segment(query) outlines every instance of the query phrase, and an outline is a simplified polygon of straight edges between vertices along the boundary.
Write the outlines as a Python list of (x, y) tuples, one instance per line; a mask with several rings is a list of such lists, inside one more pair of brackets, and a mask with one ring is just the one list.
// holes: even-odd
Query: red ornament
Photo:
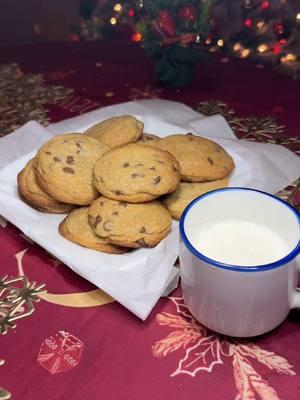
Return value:
[(164, 10), (160, 12), (160, 13), (157, 20), (157, 25), (160, 31), (166, 36), (170, 37), (175, 36), (176, 32), (176, 25), (174, 19), (168, 10)]
[(245, 25), (249, 28), (250, 28), (252, 24), (252, 20), (249, 18), (245, 20)]
[(263, 8), (261, 9), (265, 9), (269, 8), (269, 1), (263, 1), (261, 7)]
[(281, 53), (281, 45), (278, 43), (276, 43), (273, 48), (273, 54), (277, 55)]
[(198, 16), (198, 10), (196, 6), (194, 5), (190, 5), (188, 6), (184, 6), (180, 8), (178, 14), (177, 13), (178, 18), (179, 18), (185, 21), (189, 21), (192, 22), (196, 21), (196, 20)]
[(134, 10), (132, 9), (130, 9), (128, 13), (129, 16), (132, 17), (134, 16)]
[(273, 30), (275, 34), (276, 33), (278, 35), (282, 35), (284, 32), (284, 27), (282, 23), (278, 22), (277, 24), (276, 22), (273, 26)]
[(196, 35), (192, 33), (187, 33), (183, 34), (180, 38), (180, 42), (184, 45), (186, 46), (187, 45), (196, 40)]

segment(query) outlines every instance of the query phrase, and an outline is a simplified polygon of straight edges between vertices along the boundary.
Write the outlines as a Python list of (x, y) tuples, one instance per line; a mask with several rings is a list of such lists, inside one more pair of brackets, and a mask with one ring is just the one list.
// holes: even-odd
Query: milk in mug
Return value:
[(253, 266), (269, 264), (278, 260), (286, 256), (289, 252), (288, 244), (285, 241), (278, 233), (263, 225), (255, 223), (239, 220), (232, 219), (216, 222), (206, 223), (194, 230), (194, 235), (190, 239), (191, 244), (202, 254), (216, 261), (237, 266)]

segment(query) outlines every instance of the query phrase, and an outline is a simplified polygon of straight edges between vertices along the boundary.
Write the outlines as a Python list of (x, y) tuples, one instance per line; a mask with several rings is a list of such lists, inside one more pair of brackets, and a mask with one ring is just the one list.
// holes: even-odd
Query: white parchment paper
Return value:
[(14, 132), (0, 140), (0, 214), (15, 225), (28, 236), (58, 258), (77, 273), (106, 292), (144, 321), (162, 295), (176, 287), (179, 270), (174, 266), (179, 250), (178, 222), (173, 222), (172, 231), (159, 245), (152, 249), (140, 249), (124, 255), (111, 255), (84, 248), (69, 241), (60, 236), (57, 229), (64, 215), (45, 214), (34, 210), (20, 200), (17, 191), (16, 176), (30, 158), (34, 156), (38, 148), (53, 135), (70, 132), (82, 132), (93, 124), (111, 116), (131, 114), (142, 120), (145, 125), (144, 131), (163, 137), (170, 134), (191, 132), (213, 139), (225, 148), (234, 158), (236, 168), (230, 179), (230, 186), (250, 187), (272, 193), (282, 189), (300, 176), (300, 159), (288, 150), (280, 146), (269, 144), (260, 144), (236, 139), (231, 129), (221, 116), (205, 117), (182, 104), (163, 100), (148, 100), (125, 103), (100, 109), (86, 114), (51, 125), (45, 128), (35, 122), (30, 122)]

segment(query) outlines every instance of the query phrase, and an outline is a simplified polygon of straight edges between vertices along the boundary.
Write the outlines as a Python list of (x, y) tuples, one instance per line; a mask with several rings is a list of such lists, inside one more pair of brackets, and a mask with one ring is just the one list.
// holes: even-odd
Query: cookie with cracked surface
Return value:
[(73, 242), (85, 247), (99, 251), (112, 254), (121, 254), (127, 252), (127, 248), (113, 245), (108, 243), (102, 238), (95, 233), (91, 227), (88, 221), (88, 213), (89, 207), (81, 207), (74, 210), (60, 223), (59, 228), (59, 233), (65, 238)]
[[(229, 175), (234, 170), (234, 161), (230, 155), (218, 144), (211, 140), (191, 134), (177, 134), (164, 137), (159, 143), (159, 148), (170, 152), (179, 161), (181, 173), (181, 178), (183, 181), (194, 182), (201, 182), (210, 181), (223, 178)], [(153, 146), (157, 146), (155, 142)]]
[(141, 137), (137, 142), (137, 143), (149, 145), (153, 145), (153, 143), (156, 143), (160, 141), (161, 139), (160, 137), (153, 134), (145, 133), (143, 133)]
[(38, 184), (51, 196), (60, 201), (80, 205), (88, 205), (99, 196), (92, 183), (93, 179), (93, 170), (95, 162), (109, 149), (109, 147), (90, 137), (77, 133), (58, 135), (47, 142), (39, 149), (35, 158), (35, 169)]
[(180, 174), (179, 165), (176, 159), (169, 153), (154, 147), (135, 143), (117, 147), (111, 150), (102, 156), (96, 163), (94, 169), (94, 185), (100, 193), (106, 197), (117, 200), (135, 203), (150, 201), (164, 194), (170, 193), (176, 189), (180, 181)]
[(142, 135), (144, 126), (143, 122), (130, 115), (123, 115), (110, 118), (92, 126), (84, 132), (84, 134), (94, 138), (105, 144), (106, 144), (112, 148), (122, 145), (135, 142), (139, 140)]
[(160, 202), (155, 200), (147, 203), (132, 204), (109, 199), (102, 196), (93, 202), (89, 209), (89, 222), (96, 233), (112, 244), (133, 248), (150, 247), (154, 247), (163, 239), (167, 236), (171, 228), (172, 219), (170, 214), (167, 209), (162, 206)]
[(199, 196), (205, 193), (216, 189), (223, 188), (227, 187), (229, 182), (229, 178), (224, 178), (222, 179), (208, 182), (192, 183), (185, 182), (181, 182), (178, 188), (172, 193), (168, 195), (162, 199), (162, 204), (168, 209), (171, 214), (173, 218), (179, 220), (184, 210), (190, 202)]
[(19, 173), (17, 177), (18, 190), (20, 197), (25, 203), (41, 212), (56, 213), (66, 213), (73, 209), (74, 205), (61, 202), (58, 201), (46, 193), (38, 184), (36, 178), (34, 166), (34, 159), (30, 159), (26, 165)]

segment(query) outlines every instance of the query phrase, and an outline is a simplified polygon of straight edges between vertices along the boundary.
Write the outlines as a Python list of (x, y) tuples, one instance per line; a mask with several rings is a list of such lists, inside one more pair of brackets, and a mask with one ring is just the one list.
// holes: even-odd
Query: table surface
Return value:
[[(0, 337), (0, 358), (6, 361), (0, 368), (0, 386), (11, 392), (13, 399), (31, 400), (86, 399), (137, 399), (142, 400), (155, 399), (256, 400), (297, 400), (300, 394), (300, 312), (292, 311), (284, 323), (271, 333), (249, 340), (235, 340), (214, 334), (201, 326), (188, 314), (182, 299), (181, 289), (177, 288), (168, 298), (161, 299), (144, 323), (91, 284), (78, 276), (39, 246), (33, 243), (16, 228), (0, 218), (0, 235), (1, 273), (20, 280), (10, 285), (26, 285), (24, 274), (29, 282), (45, 283), (47, 291), (40, 302), (35, 302), (34, 288), (19, 312), (15, 328), (9, 327), (6, 335)], [(28, 46), (2, 49), (0, 55), (0, 135), (4, 136), (30, 119), (35, 119), (45, 125), (101, 107), (135, 99), (162, 98), (182, 102), (208, 115), (218, 112), (225, 116), (238, 137), (256, 141), (281, 143), (299, 155), (300, 149), (298, 114), (300, 102), (300, 83), (244, 60), (230, 60), (215, 56), (197, 68), (195, 79), (191, 86), (180, 89), (163, 89), (157, 86), (152, 76), (152, 63), (137, 45), (119, 42), (78, 42)], [(299, 201), (299, 189), (294, 185), (282, 194), (295, 204)], [(4, 391), (0, 391), (0, 399), (5, 398)]]

